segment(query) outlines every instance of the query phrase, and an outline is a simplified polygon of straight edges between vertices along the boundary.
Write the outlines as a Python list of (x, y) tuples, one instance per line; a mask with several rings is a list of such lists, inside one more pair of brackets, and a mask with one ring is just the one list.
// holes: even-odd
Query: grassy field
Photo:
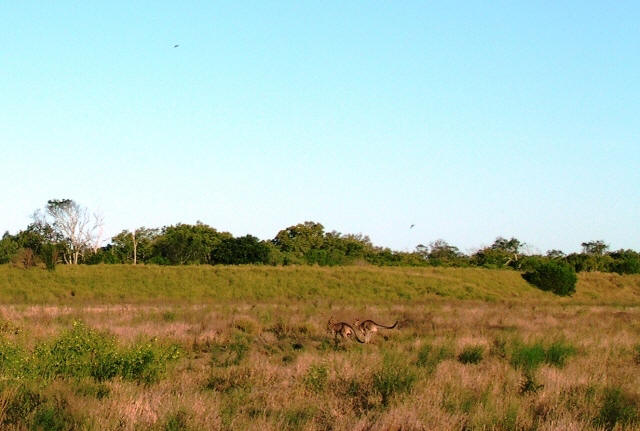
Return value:
[[(467, 269), (346, 267), (340, 268), (292, 267), (212, 267), (100, 266), (58, 267), (54, 273), (0, 266), (0, 429), (7, 430), (242, 430), (246, 429), (339, 430), (527, 430), (640, 429), (640, 277), (580, 273), (576, 296), (562, 299), (528, 286), (516, 271)], [(350, 322), (359, 316), (387, 324), (399, 320), (398, 329), (382, 331), (368, 345), (346, 340), (336, 344), (325, 329), (329, 316)]]

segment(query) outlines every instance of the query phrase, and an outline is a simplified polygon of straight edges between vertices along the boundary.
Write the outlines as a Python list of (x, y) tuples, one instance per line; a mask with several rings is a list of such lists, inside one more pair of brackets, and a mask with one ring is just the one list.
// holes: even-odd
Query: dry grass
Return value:
[[(26, 352), (68, 330), (76, 320), (114, 335), (122, 347), (155, 339), (164, 344), (177, 343), (183, 352), (158, 382), (146, 384), (115, 377), (102, 382), (87, 378), (62, 377), (46, 381), (30, 378), (15, 379), (0, 360), (0, 428), (4, 430), (46, 429), (125, 430), (278, 430), (529, 430), (640, 429), (640, 371), (637, 359), (640, 340), (640, 309), (634, 301), (638, 278), (582, 274), (576, 298), (562, 299), (524, 287), (510, 272), (493, 287), (489, 278), (492, 272), (401, 269), (358, 275), (350, 269), (309, 269), (312, 275), (294, 269), (254, 268), (228, 270), (249, 272), (245, 277), (277, 277), (271, 284), (284, 283), (287, 277), (324, 277), (313, 295), (294, 298), (286, 287), (276, 296), (216, 299), (200, 300), (169, 296), (164, 302), (159, 294), (144, 303), (140, 292), (133, 292), (135, 300), (116, 303), (116, 287), (107, 287), (106, 300), (88, 296), (78, 304), (77, 297), (42, 304), (11, 302), (0, 306), (0, 337), (3, 346), (18, 346)], [(433, 276), (444, 283), (439, 288), (453, 292), (477, 274), (476, 284), (484, 291), (467, 300), (424, 294), (419, 300), (402, 298), (381, 300), (371, 293), (357, 301), (339, 300), (340, 293), (323, 296), (347, 277), (351, 282), (383, 274), (382, 284), (397, 275), (412, 293), (421, 287), (413, 277)], [(367, 345), (344, 341), (336, 346), (325, 332), (326, 322), (332, 314), (338, 321), (364, 317), (383, 322), (401, 321), (398, 329), (382, 331)], [(531, 371), (516, 367), (512, 359), (515, 346), (541, 343), (546, 349), (555, 341), (574, 350), (561, 367), (545, 361)], [(478, 363), (462, 363), (458, 356), (467, 348), (480, 346), (483, 353)], [(513, 287), (510, 283), (523, 289), (486, 302), (477, 297)], [(215, 276), (208, 268), (195, 270), (188, 278)], [(45, 276), (69, 284), (71, 272)], [(606, 289), (616, 289), (613, 301), (598, 301)], [(15, 280), (24, 275), (0, 267), (0, 273)], [(89, 288), (76, 281), (78, 293)], [(166, 272), (165, 267), (139, 270)], [(103, 266), (95, 275), (110, 270)], [(170, 280), (179, 275), (165, 273)]]

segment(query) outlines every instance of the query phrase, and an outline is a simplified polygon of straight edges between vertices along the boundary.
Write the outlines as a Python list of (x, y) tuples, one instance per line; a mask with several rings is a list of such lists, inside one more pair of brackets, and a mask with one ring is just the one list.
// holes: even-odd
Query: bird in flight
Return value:
[(410, 227), (411, 230), (415, 225), (416, 224), (411, 224)]
[(178, 44), (176, 44), (172, 46), (174, 47), (172, 48), (177, 48), (181, 45)]

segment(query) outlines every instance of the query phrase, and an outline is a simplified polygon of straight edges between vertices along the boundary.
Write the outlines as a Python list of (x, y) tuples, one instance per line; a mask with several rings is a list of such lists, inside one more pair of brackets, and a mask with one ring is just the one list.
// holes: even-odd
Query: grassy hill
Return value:
[(0, 265), (0, 303), (39, 304), (77, 304), (98, 302), (113, 303), (183, 302), (252, 301), (285, 302), (295, 299), (348, 301), (355, 304), (394, 302), (398, 303), (431, 301), (438, 298), (468, 299), (494, 301), (507, 300), (533, 300), (541, 302), (636, 305), (640, 304), (640, 276), (623, 276), (607, 273), (579, 273), (576, 295), (570, 298), (560, 298), (532, 287), (516, 271), (469, 268), (427, 268), (355, 266), (333, 268), (301, 266), (278, 267), (258, 266), (182, 266), (178, 267), (130, 265), (58, 266), (54, 273), (38, 268), (26, 270), (7, 265)]

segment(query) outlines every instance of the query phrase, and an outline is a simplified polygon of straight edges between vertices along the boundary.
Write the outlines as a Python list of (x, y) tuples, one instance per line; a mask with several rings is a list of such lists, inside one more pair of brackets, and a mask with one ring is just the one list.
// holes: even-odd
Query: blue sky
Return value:
[(636, 2), (138, 2), (56, 2), (14, 1), (0, 3), (0, 179), (0, 230), (14, 233), (29, 224), (32, 212), (53, 198), (70, 198), (104, 215), (107, 235), (140, 226), (157, 226), (200, 220), (220, 230), (272, 239), (281, 228), (308, 220), (322, 222), (327, 230), (368, 234), (375, 244), (405, 251), (442, 237), (465, 252), (492, 243), (496, 236), (515, 236), (540, 252), (550, 249), (579, 250), (581, 242), (602, 239), (615, 248), (640, 248), (640, 4)]

